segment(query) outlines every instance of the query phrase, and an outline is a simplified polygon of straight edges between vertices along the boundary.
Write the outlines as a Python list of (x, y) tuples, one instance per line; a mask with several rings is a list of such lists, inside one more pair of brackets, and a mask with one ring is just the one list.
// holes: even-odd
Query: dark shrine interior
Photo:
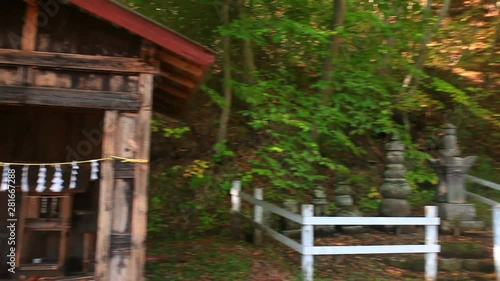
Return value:
[[(90, 164), (80, 164), (75, 189), (68, 189), (72, 165), (61, 165), (64, 190), (52, 193), (49, 189), (56, 167), (47, 165), (45, 190), (41, 192), (36, 191), (39, 166), (30, 166), (28, 174), (29, 192), (21, 192), (22, 165), (11, 166), (16, 172), (16, 215), (18, 219), (16, 238), (23, 246), (19, 257), (19, 271), (29, 276), (38, 273), (60, 268), (62, 276), (92, 271), (92, 267), (97, 224), (98, 190), (99, 181), (90, 181)], [(101, 157), (101, 143), (103, 112), (67, 108), (58, 110), (53, 107), (0, 106), (0, 120), (3, 124), (3, 133), (0, 139), (0, 161), (6, 163), (54, 163), (97, 159)], [(4, 226), (0, 230), (0, 267), (5, 267), (8, 248), (7, 244), (8, 230)], [(0, 221), (7, 221), (7, 208), (0, 210)], [(0, 202), (7, 202), (8, 192), (0, 192)], [(0, 276), (0, 278), (8, 278), (13, 276)], [(8, 270), (1, 270), (4, 274)]]

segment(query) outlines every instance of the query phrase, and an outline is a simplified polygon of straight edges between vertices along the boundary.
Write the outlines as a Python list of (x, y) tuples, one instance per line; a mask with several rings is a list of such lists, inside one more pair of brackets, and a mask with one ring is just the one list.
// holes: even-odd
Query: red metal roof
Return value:
[(70, 0), (69, 2), (88, 12), (124, 28), (156, 44), (161, 47), (174, 53), (188, 60), (201, 65), (204, 70), (215, 61), (215, 57), (212, 51), (153, 21), (117, 3), (107, 0)]

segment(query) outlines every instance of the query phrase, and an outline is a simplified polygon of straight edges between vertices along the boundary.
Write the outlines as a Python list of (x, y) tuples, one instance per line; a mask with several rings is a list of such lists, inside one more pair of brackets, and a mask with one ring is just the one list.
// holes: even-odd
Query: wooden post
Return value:
[[(130, 274), (131, 262), (130, 258), (131, 252), (131, 224), (132, 202), (132, 193), (134, 189), (134, 180), (128, 177), (123, 177), (115, 172), (114, 177), (115, 181), (112, 200), (113, 204), (111, 213), (112, 215), (110, 248), (111, 252), (108, 270), (110, 275), (110, 279), (105, 281), (121, 280), (128, 281), (132, 280)], [(117, 124), (117, 131), (115, 143), (116, 148), (115, 155), (121, 157), (134, 158), (138, 147), (135, 140), (137, 114), (133, 113), (119, 113)], [(128, 163), (125, 169), (129, 169), (134, 170), (134, 164)], [(122, 164), (121, 162), (115, 162), (114, 165)]]
[[(132, 227), (131, 231), (132, 239), (130, 280), (134, 280), (140, 281), (144, 280), (144, 272), (146, 249), (148, 198), (148, 186), (149, 163), (135, 163), (135, 176), (132, 209)], [(142, 101), (136, 125), (136, 141), (138, 146), (136, 156), (139, 159), (149, 160), (150, 142), (150, 128), (152, 112), (153, 74), (141, 74), (139, 80), (139, 92), (142, 98)]]
[(25, 20), (22, 32), (21, 49), (27, 51), (34, 51), (36, 47), (37, 26), (38, 18), (38, 0), (28, 0), (26, 7), (26, 13)]
[[(425, 281), (433, 281), (437, 280), (437, 274), (438, 266), (437, 253), (425, 253)], [(438, 225), (425, 225), (425, 239), (426, 245), (437, 245), (438, 239)], [(425, 216), (428, 218), (433, 218), (437, 217), (437, 206), (425, 206)]]
[(497, 205), (492, 208), (493, 231), (494, 243), (493, 242), (494, 247), (493, 252), (496, 275), (496, 277), (497, 281), (500, 281), (500, 205)]
[[(24, 51), (34, 51), (36, 48), (36, 41), (38, 26), (38, 17), (39, 13), (38, 0), (26, 0), (26, 10), (22, 32), (21, 44), (20, 48)], [(33, 67), (23, 66), (18, 66), (18, 81), (19, 85), (30, 85), (33, 81)], [(18, 46), (11, 46), (14, 48), (18, 48)]]
[[(263, 222), (263, 208), (262, 206), (254, 205), (254, 221), (260, 224), (264, 223)], [(257, 246), (261, 246), (263, 243), (263, 232), (259, 229), (255, 228), (254, 233), (254, 244)], [(256, 199), (263, 200), (263, 189), (261, 188), (257, 188), (255, 189), (254, 190), (254, 196)]]
[[(303, 280), (308, 281), (313, 281), (314, 265), (314, 256), (309, 254), (304, 254), (303, 252), (302, 256), (302, 264)], [(302, 251), (307, 247), (314, 247), (314, 225), (302, 225), (301, 242), (302, 240)], [(306, 205), (302, 205), (302, 214), (303, 218), (310, 217), (314, 216), (314, 207), (311, 203)]]
[(24, 258), (25, 249), (24, 248), (25, 240), (29, 239), (25, 239), (27, 235), (28, 234), (23, 231), (24, 230), (24, 226), (26, 222), (26, 218), (29, 216), (25, 213), (29, 212), (29, 208), (28, 208), (30, 201), (27, 192), (23, 192), (21, 196), (21, 205), (20, 212), (18, 229), (17, 234), (16, 260), (15, 264), (16, 268), (19, 268), (21, 264), (21, 259)]
[(62, 222), (61, 239), (59, 243), (59, 258), (58, 267), (61, 268), (63, 267), (67, 253), (69, 229), (70, 227), (70, 222), (72, 215), (73, 204), (73, 200), (74, 194), (67, 194), (59, 199), (61, 209), (60, 214)]
[[(112, 218), (111, 213), (113, 205), (114, 169), (113, 162), (109, 161), (103, 161), (101, 167), (101, 173), (99, 197), (97, 232), (96, 253), (95, 280), (98, 281), (105, 281), (109, 280), (109, 270), (108, 270), (110, 254), (110, 241)], [(114, 155), (115, 151), (115, 144), (116, 126), (118, 118), (118, 111), (106, 111), (104, 119), (102, 146), (102, 153), (103, 157), (109, 157)]]
[(241, 182), (239, 181), (233, 181), (232, 186), (231, 193), (230, 191), (231, 196), (232, 208), (232, 223), (231, 221), (232, 236), (234, 240), (239, 240), (240, 234), (240, 221), (239, 214), (241, 210), (241, 200), (239, 196), (239, 194), (241, 190)]

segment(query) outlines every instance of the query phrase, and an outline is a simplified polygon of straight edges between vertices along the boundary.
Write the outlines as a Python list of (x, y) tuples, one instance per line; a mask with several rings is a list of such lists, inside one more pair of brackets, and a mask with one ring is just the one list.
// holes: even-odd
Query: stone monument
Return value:
[(324, 189), (320, 186), (315, 186), (313, 194), (313, 198), (310, 203), (314, 205), (314, 216), (327, 216), (328, 214), (328, 202), (326, 193)]
[(440, 158), (436, 159), (429, 159), (429, 163), (437, 174), (439, 180), (436, 192), (435, 200), (439, 211), (439, 215), (442, 220), (441, 229), (461, 229), (484, 228), (484, 223), (476, 220), (476, 212), (475, 205), (466, 202), (465, 176), (467, 172), (472, 166), (477, 158), (476, 156), (460, 157), (460, 151), (458, 147), (456, 133), (456, 127), (450, 123), (444, 126), (444, 135), (442, 139), (442, 149), (439, 150)]
[[(339, 177), (337, 181), (337, 186), (334, 191), (335, 197), (335, 204), (337, 208), (335, 212), (335, 216), (342, 217), (361, 217), (362, 214), (357, 208), (354, 204), (352, 195), (353, 193), (352, 189), (348, 181), (341, 177)], [(340, 226), (340, 228), (343, 232), (350, 233), (358, 233), (363, 231), (363, 226)]]
[[(298, 200), (290, 199), (285, 199), (283, 203), (283, 208), (293, 213), (299, 214), (299, 205), (297, 201)], [(299, 230), (301, 229), (301, 225), (295, 222), (285, 218), (282, 218), (283, 222), (283, 227), (281, 228), (285, 231), (295, 230)]]
[[(330, 214), (327, 195), (324, 188), (320, 186), (316, 186), (313, 191), (313, 198), (310, 203), (314, 205), (314, 216), (329, 216)], [(330, 226), (327, 225), (323, 226), (314, 226), (314, 230), (319, 233), (323, 232), (324, 233), (333, 233), (335, 229), (335, 226)]]
[(392, 136), (390, 142), (385, 145), (386, 155), (386, 169), (385, 169), (383, 182), (379, 188), (379, 191), (383, 198), (380, 208), (380, 212), (381, 216), (394, 217), (404, 217), (410, 215), (410, 205), (407, 199), (411, 192), (411, 188), (405, 178), (406, 173), (406, 169), (404, 165), (404, 152), (405, 148), (403, 144), (399, 143), (399, 136)]

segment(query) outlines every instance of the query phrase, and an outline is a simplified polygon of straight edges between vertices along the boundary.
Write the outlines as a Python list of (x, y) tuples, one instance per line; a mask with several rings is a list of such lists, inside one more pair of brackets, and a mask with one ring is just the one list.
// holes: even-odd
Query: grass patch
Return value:
[(156, 254), (163, 254), (166, 260), (147, 264), (147, 281), (157, 281), (172, 280), (170, 281), (185, 280), (245, 280), (252, 265), (252, 261), (251, 257), (244, 248), (239, 245), (229, 242), (224, 244), (202, 239), (194, 239), (188, 243), (167, 241), (157, 245), (160, 246), (155, 249)]

